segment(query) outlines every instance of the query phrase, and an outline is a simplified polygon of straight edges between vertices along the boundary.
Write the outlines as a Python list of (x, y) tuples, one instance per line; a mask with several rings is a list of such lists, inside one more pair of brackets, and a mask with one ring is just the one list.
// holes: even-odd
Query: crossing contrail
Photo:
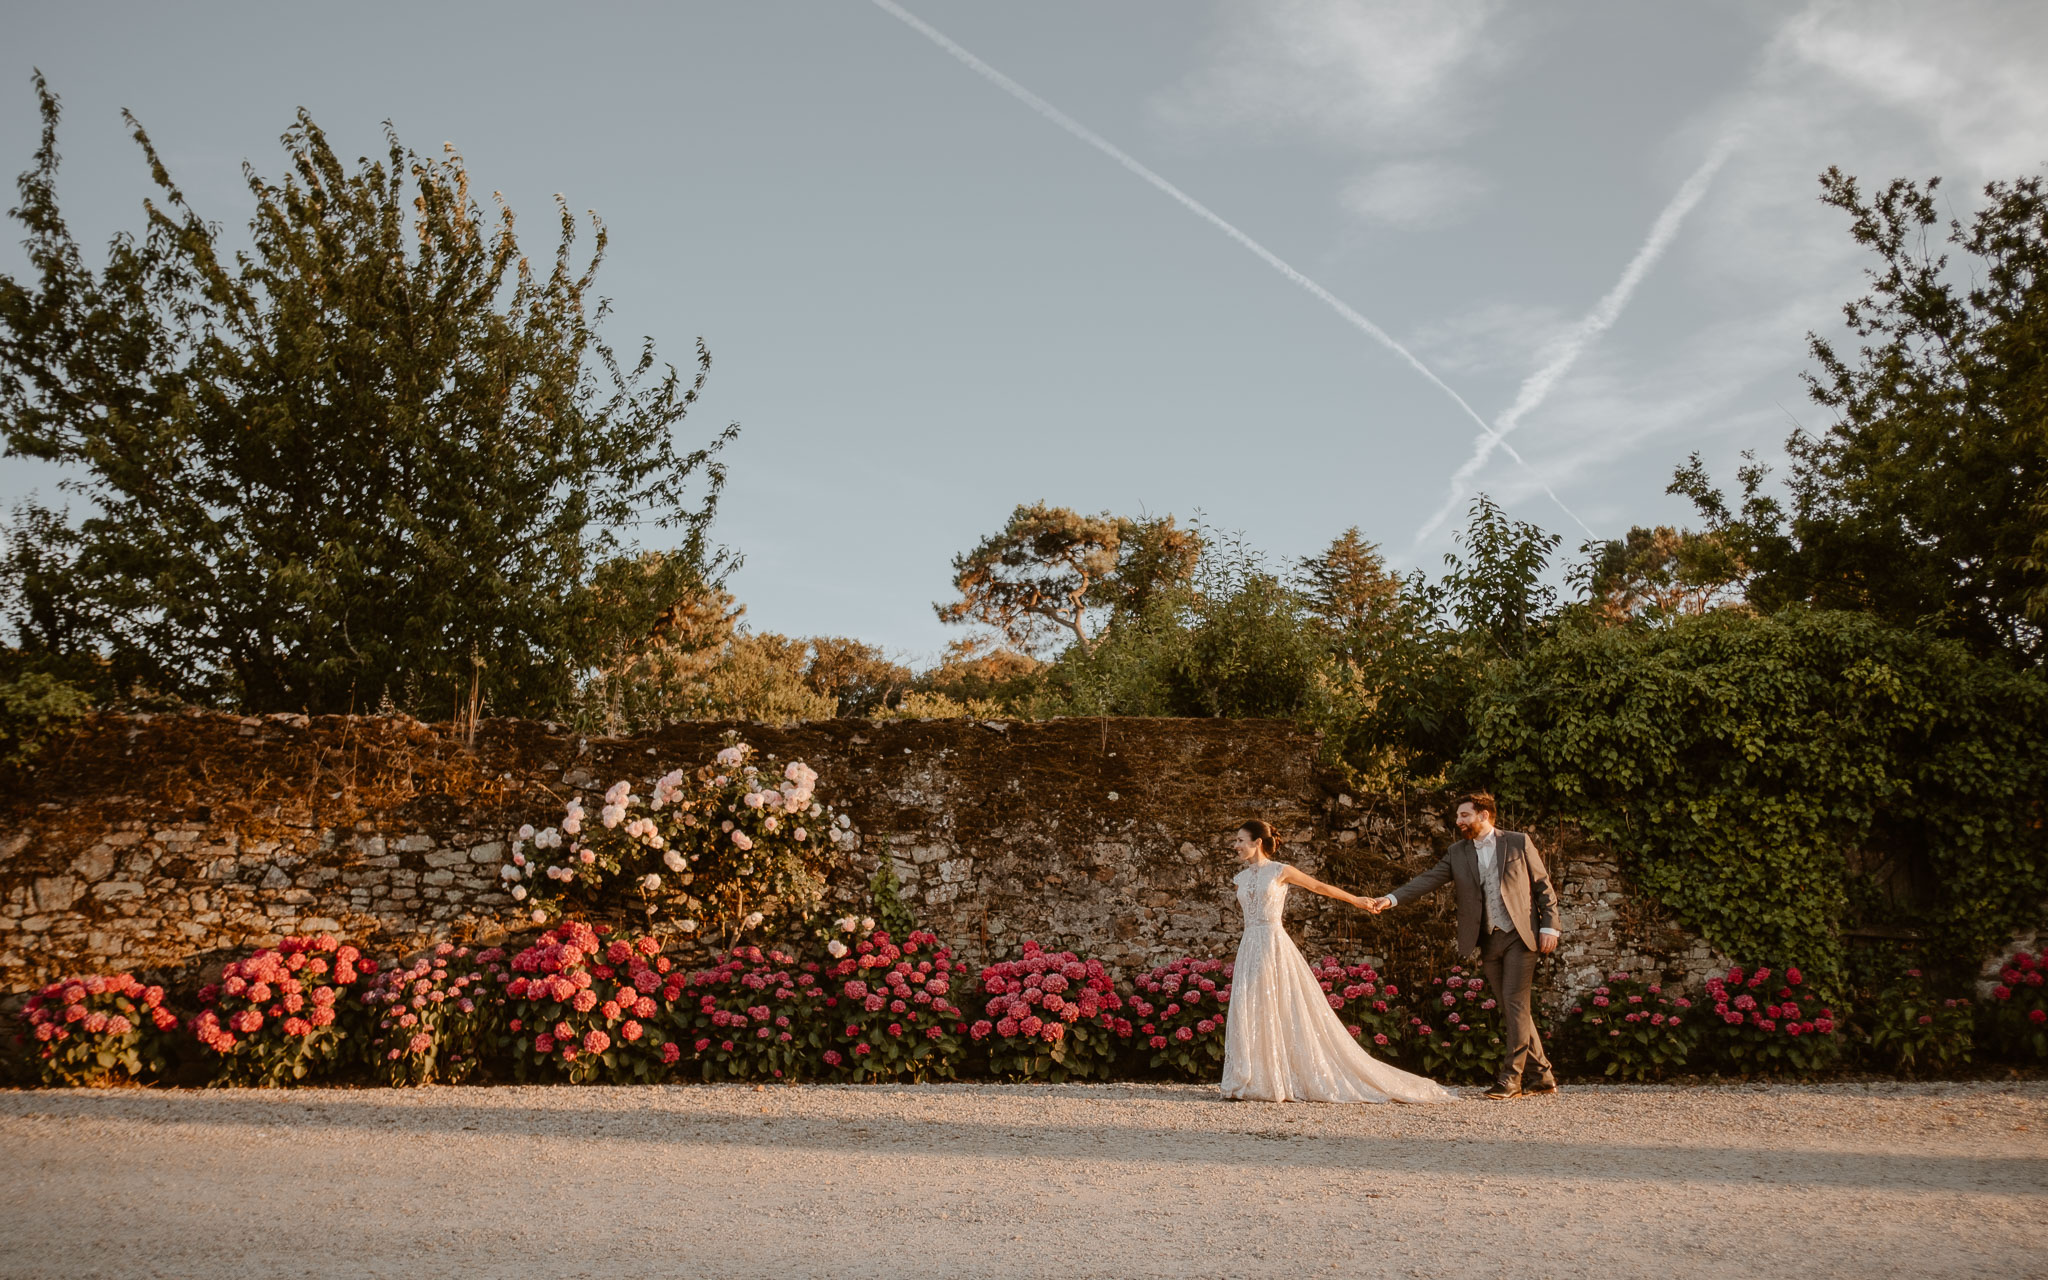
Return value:
[[(1526, 469), (1529, 463), (1470, 404), (1407, 348), (1372, 321), (1190, 195), (1118, 147), (977, 57), (970, 51), (891, 0), (871, 0), (878, 7), (931, 41), (963, 64), (1068, 133), (1085, 142), (1231, 238), (1285, 277), (1336, 311), (1340, 316), (1390, 351), (1455, 402), (1489, 440)], [(1592, 532), (1539, 476), (1536, 483), (1567, 516), (1593, 537)]]
[(1673, 241), (1685, 217), (1694, 209), (1734, 148), (1736, 138), (1731, 134), (1719, 141), (1658, 216), (1647, 237), (1614, 286), (1578, 324), (1552, 358), (1523, 381), (1514, 402), (1478, 440), (1473, 454), (1451, 477), (1443, 504), (1415, 534), (1414, 545), (1418, 547), (1445, 524), (1465, 497), (1468, 485), (1489, 459), (1495, 447), (1507, 448), (1505, 437), (1520, 427), (1525, 416), (1537, 409), (1590, 345), (1613, 324), (1645, 277)]

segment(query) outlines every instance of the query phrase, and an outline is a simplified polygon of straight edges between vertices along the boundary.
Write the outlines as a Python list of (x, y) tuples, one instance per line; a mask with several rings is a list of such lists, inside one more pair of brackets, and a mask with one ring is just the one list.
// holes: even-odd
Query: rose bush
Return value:
[(1422, 1073), (1440, 1080), (1471, 1083), (1487, 1082), (1497, 1078), (1506, 1056), (1497, 998), (1486, 989), (1482, 978), (1454, 965), (1447, 974), (1431, 980), (1408, 1019)]
[(1137, 978), (1127, 1007), (1134, 1026), (1133, 1040), (1151, 1067), (1194, 1080), (1216, 1080), (1223, 1060), (1232, 965), (1221, 961), (1186, 956)]
[(1704, 1021), (1702, 1042), (1711, 1058), (1746, 1076), (1784, 1069), (1807, 1074), (1836, 1064), (1842, 1052), (1834, 1009), (1804, 990), (1804, 977), (1796, 966), (1779, 971), (1763, 965), (1751, 969), (1733, 968), (1725, 976), (1707, 979), (1704, 1002), (1715, 1016)]
[(575, 1083), (649, 1081), (660, 1077), (679, 1060), (680, 1050), (665, 1034), (664, 1004), (680, 997), (683, 983), (655, 937), (605, 942), (608, 927), (567, 920), (515, 955), (504, 991), (505, 1032), (500, 1044), (509, 1055), (514, 1079), (560, 1079)]
[(176, 1015), (164, 1005), (165, 991), (161, 986), (146, 986), (128, 973), (69, 978), (49, 985), (29, 997), (19, 1016), (25, 1024), (23, 1039), (39, 1084), (47, 1086), (94, 1086), (153, 1078), (165, 1070), (170, 1056), (171, 1036), (179, 1024)]
[(473, 951), (444, 942), (409, 965), (396, 961), (370, 978), (361, 999), (371, 1014), (367, 1058), (370, 1073), (389, 1085), (422, 1085), (435, 1082), (461, 1083), (475, 1077), (503, 1036), (505, 987), (510, 978), (502, 948)]
[(349, 998), (374, 964), (364, 964), (358, 948), (324, 934), (317, 937), (292, 937), (224, 966), (220, 980), (203, 986), (197, 994), (201, 1010), (190, 1024), (197, 1041), (214, 1055), (216, 1082), (237, 1085), (278, 1086), (335, 1075), (346, 1065), (344, 1054), (351, 1038), (363, 1036), (367, 1024), (359, 1001)]
[(1968, 998), (1939, 996), (1931, 989), (1921, 968), (1909, 968), (1864, 1005), (1867, 1011), (1862, 1020), (1871, 1055), (1885, 1068), (1909, 1074), (1944, 1070), (1969, 1062), (1973, 1051), (1975, 1012)]
[(1602, 984), (1581, 995), (1569, 1009), (1559, 1037), (1563, 1047), (1574, 1050), (1587, 1070), (1629, 1081), (1655, 1080), (1686, 1067), (1699, 1036), (1692, 1003), (1686, 996), (1669, 993), (1659, 981), (1616, 971)]
[(778, 929), (809, 915), (823, 903), (825, 869), (835, 850), (857, 842), (849, 820), (814, 798), (818, 775), (801, 761), (763, 767), (751, 745), (734, 742), (690, 778), (680, 768), (651, 781), (647, 795), (638, 794), (630, 779), (614, 782), (593, 814), (579, 797), (567, 802), (558, 825), (537, 830), (528, 824), (517, 831), (500, 874), (535, 924), (561, 918), (565, 912), (616, 913), (626, 908), (666, 916), (683, 932), (716, 931), (729, 943), (744, 932)]
[[(963, 1011), (949, 999), (959, 968), (933, 933), (912, 930), (899, 947), (886, 931), (875, 930), (834, 957), (824, 974), (827, 986), (816, 1043), (824, 1073), (856, 1081), (957, 1079), (966, 1060), (968, 1026)], [(856, 934), (858, 923), (849, 918), (837, 922), (847, 934)]]
[(2001, 967), (1998, 982), (1992, 986), (1986, 1012), (1992, 1034), (2005, 1051), (2025, 1059), (2048, 1060), (2048, 988), (2044, 988), (2044, 976), (2048, 976), (2048, 948), (2037, 954), (2019, 952)]
[(1025, 941), (1022, 958), (988, 966), (981, 971), (979, 986), (985, 1016), (971, 1023), (970, 1036), (985, 1054), (990, 1072), (999, 1077), (1055, 1081), (1109, 1078), (1134, 1027), (1119, 1015), (1124, 1005), (1100, 961), (1082, 959), (1071, 952), (1048, 953), (1033, 941)]

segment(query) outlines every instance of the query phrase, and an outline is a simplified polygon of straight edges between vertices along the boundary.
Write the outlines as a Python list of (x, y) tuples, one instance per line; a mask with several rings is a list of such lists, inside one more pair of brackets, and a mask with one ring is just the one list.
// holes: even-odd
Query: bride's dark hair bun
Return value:
[(1244, 832), (1253, 835), (1264, 853), (1269, 857), (1276, 856), (1280, 835), (1272, 825), (1262, 820), (1254, 819), (1243, 823), (1239, 829)]

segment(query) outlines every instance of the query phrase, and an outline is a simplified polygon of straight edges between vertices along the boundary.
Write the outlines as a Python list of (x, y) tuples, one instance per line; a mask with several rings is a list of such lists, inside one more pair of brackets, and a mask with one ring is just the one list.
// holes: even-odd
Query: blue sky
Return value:
[[(347, 154), (375, 151), (384, 118), (423, 152), (454, 141), (480, 188), (502, 190), (540, 249), (556, 191), (610, 225), (611, 338), (685, 361), (701, 334), (716, 362), (691, 432), (742, 424), (718, 535), (748, 557), (733, 584), (758, 629), (859, 636), (921, 660), (950, 638), (928, 606), (947, 594), (948, 561), (1025, 501), (1204, 517), (1283, 558), (1310, 552), (1355, 523), (1399, 564), (1437, 566), (1465, 503), (1481, 488), (1568, 542), (1688, 514), (1662, 491), (1672, 467), (1696, 449), (1724, 476), (1744, 448), (1774, 456), (1792, 422), (1824, 423), (1801, 389), (1806, 330), (1833, 331), (1864, 264), (1814, 180), (1831, 163), (1867, 179), (1942, 174), (1960, 215), (1983, 180), (2040, 171), (2048, 149), (2048, 6), (2031, 3), (1432, 3), (905, 0), (907, 10), (1173, 184), (1384, 331), (1478, 413), (1271, 265), (868, 0), (750, 3), (269, 6), (16, 3), (0, 60), (0, 157), (19, 172), (35, 145), (30, 68), (39, 65), (65, 100), (63, 202), (88, 244), (138, 223), (145, 178), (117, 111), (139, 115), (197, 208), (233, 226), (248, 216), (238, 166), (281, 171), (277, 136), (304, 104)], [(4, 460), (0, 499), (49, 488), (48, 472)], [(1503, 428), (1522, 462), (1481, 442)]]

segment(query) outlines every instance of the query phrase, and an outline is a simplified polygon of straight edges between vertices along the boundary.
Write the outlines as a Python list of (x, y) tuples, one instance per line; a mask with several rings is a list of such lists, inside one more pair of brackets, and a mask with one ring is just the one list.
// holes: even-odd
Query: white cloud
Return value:
[(1346, 209), (1362, 217), (1396, 227), (1439, 225), (1467, 211), (1493, 188), (1488, 178), (1468, 166), (1439, 159), (1392, 161), (1360, 175), (1345, 187), (1339, 199)]
[(1308, 130), (1348, 148), (1368, 152), (1420, 152), (1460, 138), (1470, 129), (1476, 76), (1500, 59), (1488, 23), (1499, 6), (1494, 0), (1434, 0), (1426, 4), (1389, 0), (1228, 0), (1211, 43), (1211, 64), (1155, 103), (1155, 111), (1172, 122), (1201, 128), (1247, 127), (1259, 130)]
[(2048, 76), (2040, 59), (2048, 43), (2048, 6), (2032, 3), (1910, 5), (1824, 0), (1792, 20), (1784, 31), (1784, 47), (1799, 60), (1874, 99), (1921, 118), (1944, 154), (1969, 166), (1973, 177), (2007, 176), (2048, 162)]

